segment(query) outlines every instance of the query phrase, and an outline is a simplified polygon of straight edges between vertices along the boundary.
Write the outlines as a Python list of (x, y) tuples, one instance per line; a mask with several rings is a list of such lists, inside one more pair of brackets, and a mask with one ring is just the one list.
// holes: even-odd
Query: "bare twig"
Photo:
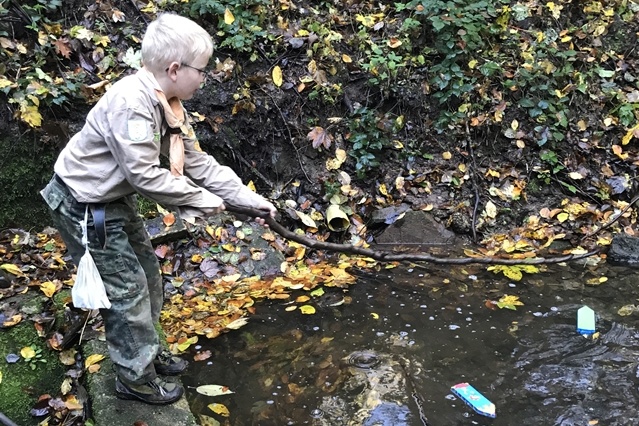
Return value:
[(295, 233), (285, 228), (265, 212), (255, 209), (226, 204), (226, 211), (246, 215), (252, 217), (262, 217), (271, 229), (286, 239), (293, 241), (311, 248), (364, 256), (380, 261), (413, 261), (428, 262), (438, 264), (455, 264), (460, 265), (477, 263), (484, 264), (518, 265), (527, 264), (551, 264), (586, 258), (598, 254), (599, 250), (577, 255), (569, 255), (546, 258), (541, 257), (521, 259), (512, 258), (508, 259), (489, 257), (467, 258), (442, 258), (423, 253), (397, 253), (385, 251), (378, 251), (346, 244), (331, 243), (312, 239)]
[(621, 218), (625, 212), (633, 206), (639, 199), (639, 194), (631, 200), (627, 206), (623, 208), (619, 214), (613, 219), (596, 230), (589, 234), (582, 237), (580, 241), (584, 240), (591, 237), (608, 228)]

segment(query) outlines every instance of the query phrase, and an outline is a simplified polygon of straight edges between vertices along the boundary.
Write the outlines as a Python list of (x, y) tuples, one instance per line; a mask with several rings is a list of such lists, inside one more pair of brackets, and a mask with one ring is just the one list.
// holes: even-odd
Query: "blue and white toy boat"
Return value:
[(452, 392), (461, 399), (478, 413), (491, 418), (496, 418), (496, 412), (495, 405), (491, 402), (472, 386), (468, 383), (459, 383), (451, 388)]

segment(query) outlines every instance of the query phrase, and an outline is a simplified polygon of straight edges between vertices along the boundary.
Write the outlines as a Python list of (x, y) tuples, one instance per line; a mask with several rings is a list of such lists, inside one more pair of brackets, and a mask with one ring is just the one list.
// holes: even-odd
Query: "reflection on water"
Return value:
[[(417, 426), (430, 425), (639, 425), (639, 404), (637, 364), (639, 357), (639, 316), (618, 316), (619, 307), (637, 302), (639, 296), (634, 271), (606, 265), (593, 266), (571, 265), (549, 267), (547, 272), (527, 276), (516, 284), (479, 266), (454, 267), (400, 268), (360, 276), (358, 283), (347, 291), (353, 302), (335, 307), (318, 299), (316, 315), (286, 312), (282, 304), (260, 305), (246, 327), (211, 341), (200, 341), (201, 350), (212, 350), (210, 362), (192, 362), (184, 383), (190, 387), (207, 384), (229, 385), (235, 394), (212, 397), (197, 394), (191, 387), (188, 395), (192, 410), (229, 425), (307, 425), (318, 426), (351, 425)], [(451, 385), (468, 381), (496, 405), (497, 419), (479, 416), (450, 392)], [(588, 339), (576, 334), (576, 311), (585, 304), (596, 311), (598, 338)], [(498, 299), (505, 294), (516, 295), (525, 303), (516, 310), (490, 310), (484, 302)], [(216, 415), (206, 406), (213, 402), (226, 405), (231, 414), (227, 419)], [(598, 286), (585, 285), (594, 278), (605, 276), (609, 280)], [(343, 290), (326, 288), (329, 298)]]

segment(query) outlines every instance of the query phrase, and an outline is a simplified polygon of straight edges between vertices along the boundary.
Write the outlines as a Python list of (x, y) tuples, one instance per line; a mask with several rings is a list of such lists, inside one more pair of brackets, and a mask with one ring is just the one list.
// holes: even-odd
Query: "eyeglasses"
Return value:
[[(207, 69), (203, 69), (191, 66), (191, 65), (185, 63), (181, 63), (180, 66), (191, 68), (198, 71), (199, 72), (204, 76), (204, 80), (201, 85), (200, 87), (203, 87), (208, 81), (208, 76), (210, 71)], [(169, 68), (166, 68), (165, 71), (169, 71)]]
[(184, 66), (198, 71), (204, 75), (206, 77), (208, 74), (209, 70), (205, 69), (198, 68), (184, 63), (181, 63), (181, 66)]

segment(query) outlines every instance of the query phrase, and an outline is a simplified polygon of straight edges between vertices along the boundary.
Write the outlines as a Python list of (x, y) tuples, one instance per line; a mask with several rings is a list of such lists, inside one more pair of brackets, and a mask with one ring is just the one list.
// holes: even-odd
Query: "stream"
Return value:
[[(548, 265), (542, 273), (525, 274), (520, 281), (513, 281), (480, 265), (410, 267), (406, 265), (374, 272), (355, 272), (359, 280), (347, 289), (325, 288), (325, 295), (307, 302), (317, 308), (314, 315), (303, 315), (299, 309), (289, 312), (282, 301), (261, 303), (247, 325), (212, 340), (201, 339), (191, 352), (210, 350), (214, 356), (204, 361), (192, 362), (183, 380), (191, 408), (203, 424), (233, 425), (393, 426), (486, 425), (639, 425), (638, 363), (639, 359), (639, 312), (626, 308), (630, 315), (619, 315), (619, 308), (638, 303), (638, 284), (635, 270), (605, 264), (589, 265), (583, 261), (560, 265)], [(497, 406), (495, 419), (478, 414), (450, 391), (452, 385), (467, 382)], [(597, 334), (587, 337), (576, 333), (577, 310), (585, 304), (595, 311)], [(234, 394), (205, 397), (194, 390), (197, 386), (210, 384), (227, 385)], [(513, 309), (500, 309), (488, 301), (496, 301), (505, 295), (518, 296), (523, 305)], [(228, 418), (212, 412), (212, 404), (222, 404), (230, 411)]]

